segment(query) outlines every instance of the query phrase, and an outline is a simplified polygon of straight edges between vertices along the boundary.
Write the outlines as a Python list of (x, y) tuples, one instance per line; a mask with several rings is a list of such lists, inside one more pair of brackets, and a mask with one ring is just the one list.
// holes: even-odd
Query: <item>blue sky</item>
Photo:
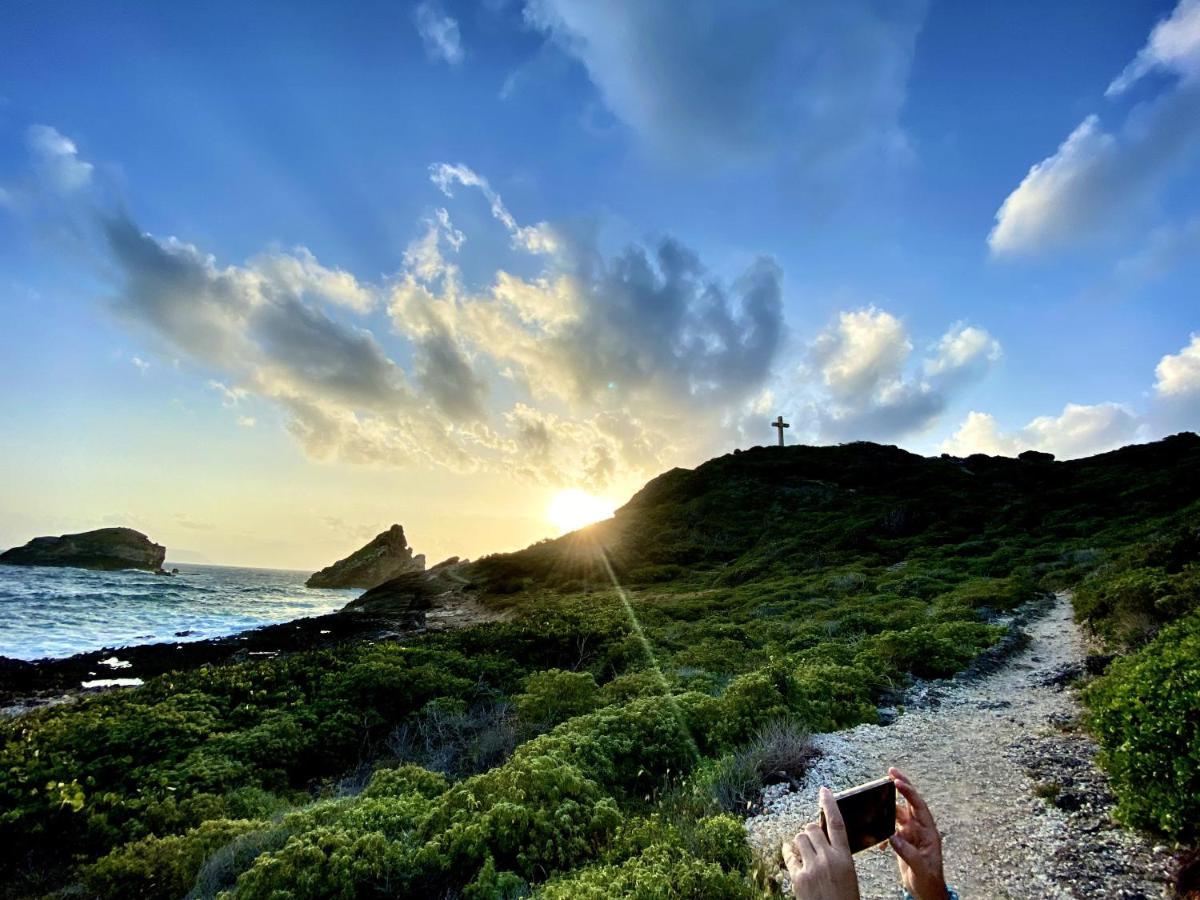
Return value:
[(782, 412), (792, 441), (880, 440), (928, 453), (1015, 452), (1032, 447), (1074, 457), (1200, 425), (1200, 10), (1200, 2), (955, 4), (947, 2), (715, 3), (624, 2), (426, 2), (377, 4), (7, 4), (0, 14), (0, 420), (0, 546), (69, 529), (131, 523), (192, 556), (239, 563), (315, 566), (397, 519), (430, 555), (509, 549), (548, 533), (544, 509), (562, 489), (579, 489), (619, 502), (657, 471), (774, 438), (767, 421)]

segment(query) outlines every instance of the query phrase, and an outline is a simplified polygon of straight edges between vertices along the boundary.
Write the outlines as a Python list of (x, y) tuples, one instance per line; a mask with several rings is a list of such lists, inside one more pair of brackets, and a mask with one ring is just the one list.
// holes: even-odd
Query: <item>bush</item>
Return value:
[(245, 820), (214, 820), (205, 823), (183, 835), (160, 838), (151, 836), (125, 846), (99, 859), (84, 871), (84, 881), (89, 891), (102, 897), (133, 897), (175, 900), (188, 893), (201, 867), (209, 856), (238, 837), (261, 828), (264, 823)]
[(438, 699), (429, 703), (419, 712), (394, 729), (388, 739), (388, 747), (400, 760), (411, 761), (424, 768), (459, 777), (479, 773), (501, 763), (509, 757), (519, 742), (517, 723), (509, 702), (489, 699), (469, 706), (461, 700)]
[(1084, 697), (1091, 708), (1090, 721), (1102, 745), (1101, 762), (1108, 771), (1119, 800), (1118, 812), (1129, 824), (1154, 829), (1182, 841), (1193, 841), (1200, 836), (1200, 611), (1165, 629), (1156, 639), (1135, 654), (1116, 661), (1106, 674), (1087, 688)]
[(521, 718), (532, 725), (546, 727), (555, 725), (569, 718), (592, 711), (598, 703), (598, 687), (594, 677), (589, 672), (573, 672), (556, 669), (552, 669), (530, 675), (525, 684), (525, 691), (514, 699)]
[(641, 898), (657, 900), (737, 900), (759, 896), (743, 875), (726, 871), (719, 865), (697, 857), (681, 849), (656, 843), (638, 856), (618, 864), (591, 866), (569, 876), (549, 882), (539, 894), (547, 900), (607, 900), (611, 898)]
[(1169, 573), (1162, 568), (1152, 567), (1128, 569), (1119, 564), (1098, 571), (1080, 584), (1075, 593), (1075, 605), (1077, 616), (1108, 640), (1122, 646), (1137, 646), (1149, 639), (1162, 625), (1175, 619), (1200, 605), (1200, 567), (1193, 566), (1176, 573)]
[(951, 622), (913, 628), (900, 632), (888, 631), (868, 639), (858, 657), (861, 666), (867, 667), (881, 662), (896, 673), (909, 672), (919, 677), (928, 678), (949, 677), (965, 668), (980, 651), (994, 643), (1005, 633), (1005, 628), (973, 622)]
[(719, 810), (744, 816), (765, 785), (781, 780), (801, 778), (816, 755), (807, 731), (792, 719), (777, 719), (764, 726), (749, 743), (718, 759), (703, 764), (693, 778), (694, 790), (710, 798)]

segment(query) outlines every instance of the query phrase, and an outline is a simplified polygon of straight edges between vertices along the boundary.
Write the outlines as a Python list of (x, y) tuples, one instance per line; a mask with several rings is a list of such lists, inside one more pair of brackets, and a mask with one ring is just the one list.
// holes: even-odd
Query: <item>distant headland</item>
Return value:
[(162, 572), (167, 548), (153, 542), (145, 535), (130, 528), (110, 527), (74, 534), (36, 537), (23, 546), (12, 548), (0, 554), (0, 564), (27, 566), (65, 566), (107, 571), (126, 569), (137, 569)]

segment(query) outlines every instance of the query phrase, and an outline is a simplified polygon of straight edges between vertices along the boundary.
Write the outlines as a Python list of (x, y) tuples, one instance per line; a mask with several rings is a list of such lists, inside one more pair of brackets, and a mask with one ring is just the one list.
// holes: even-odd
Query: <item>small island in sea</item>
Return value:
[(74, 567), (97, 570), (139, 569), (157, 572), (162, 571), (166, 553), (165, 547), (150, 540), (145, 534), (126, 527), (110, 527), (75, 534), (37, 537), (20, 547), (11, 548), (0, 554), (0, 563), (5, 565)]

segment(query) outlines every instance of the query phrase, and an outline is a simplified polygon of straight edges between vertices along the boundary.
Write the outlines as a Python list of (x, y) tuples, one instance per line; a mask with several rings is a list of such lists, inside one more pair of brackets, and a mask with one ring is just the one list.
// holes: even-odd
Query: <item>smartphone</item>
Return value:
[[(895, 831), (896, 790), (893, 780), (885, 777), (833, 795), (846, 827), (850, 851), (854, 853), (873, 847), (890, 837)], [(827, 833), (825, 819), (823, 811), (820, 818), (821, 829)]]

